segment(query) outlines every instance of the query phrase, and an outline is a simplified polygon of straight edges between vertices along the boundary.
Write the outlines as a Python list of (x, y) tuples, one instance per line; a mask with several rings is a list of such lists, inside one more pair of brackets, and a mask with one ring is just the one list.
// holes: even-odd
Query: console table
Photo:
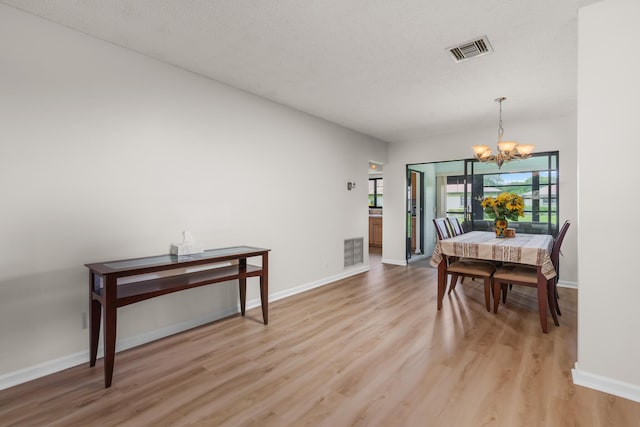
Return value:
[[(117, 308), (159, 296), (183, 290), (237, 279), (239, 283), (241, 314), (245, 314), (247, 277), (259, 277), (262, 312), (264, 325), (268, 324), (268, 249), (245, 246), (207, 250), (202, 253), (187, 255), (163, 255), (132, 259), (85, 264), (90, 271), (90, 367), (95, 366), (97, 356), (101, 319), (103, 317), (104, 359), (104, 372), (105, 388), (111, 387), (115, 354), (117, 315)], [(118, 283), (119, 278), (143, 275), (157, 272), (166, 272), (163, 276), (122, 283)], [(247, 264), (247, 258), (262, 257), (261, 266)], [(173, 275), (166, 275), (168, 270), (185, 270)], [(199, 267), (198, 271), (189, 272), (188, 268)], [(203, 266), (213, 268), (201, 270)]]

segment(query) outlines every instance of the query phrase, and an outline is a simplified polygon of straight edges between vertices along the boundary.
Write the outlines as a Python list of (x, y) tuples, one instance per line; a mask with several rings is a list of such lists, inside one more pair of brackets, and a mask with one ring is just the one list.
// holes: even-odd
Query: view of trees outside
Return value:
[[(525, 216), (519, 218), (517, 222), (557, 223), (557, 176), (555, 172), (541, 171), (543, 172), (534, 171), (530, 172), (520, 172), (489, 174), (481, 175), (482, 183), (481, 193), (477, 197), (481, 199), (488, 196), (494, 197), (503, 192), (509, 192), (517, 194), (523, 197), (525, 204)], [(448, 176), (447, 181), (447, 215), (456, 216), (463, 220), (464, 214), (464, 176)], [(492, 220), (487, 215), (483, 213), (483, 220)], [(471, 196), (471, 184), (467, 184), (469, 196)], [(551, 191), (551, 198), (548, 197)], [(480, 192), (480, 188), (476, 192)]]
[[(525, 216), (518, 219), (519, 222), (541, 222), (546, 223), (550, 222), (555, 224), (556, 220), (557, 200), (556, 193), (557, 181), (555, 172), (551, 174), (551, 180), (548, 171), (540, 172), (532, 172), (483, 175), (483, 197), (494, 196), (494, 197), (503, 192), (508, 192), (517, 194), (523, 197), (525, 204)], [(551, 198), (548, 197), (551, 190)], [(551, 221), (549, 221), (549, 215), (551, 215)], [(490, 219), (485, 215), (485, 219)]]

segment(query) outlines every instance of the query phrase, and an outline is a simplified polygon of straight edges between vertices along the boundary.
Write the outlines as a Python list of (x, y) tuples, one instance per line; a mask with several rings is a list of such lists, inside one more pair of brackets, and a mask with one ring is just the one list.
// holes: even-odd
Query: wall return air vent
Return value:
[(486, 35), (476, 39), (447, 48), (455, 62), (462, 62), (472, 58), (482, 56), (493, 52), (493, 49)]
[(344, 241), (344, 267), (348, 267), (363, 263), (364, 258), (363, 253), (363, 244), (364, 240), (363, 236), (358, 238), (346, 239)]

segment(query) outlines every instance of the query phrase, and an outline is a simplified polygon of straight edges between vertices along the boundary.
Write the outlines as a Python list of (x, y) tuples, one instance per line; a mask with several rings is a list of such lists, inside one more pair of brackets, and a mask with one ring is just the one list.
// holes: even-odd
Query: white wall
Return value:
[[(386, 161), (386, 144), (368, 137), (56, 25), (5, 6), (0, 6), (0, 192), (2, 253), (0, 257), (0, 388), (10, 382), (16, 372), (58, 360), (87, 360), (88, 334), (81, 321), (88, 308), (88, 272), (85, 263), (168, 253), (170, 242), (179, 241), (184, 228), (208, 248), (245, 244), (270, 248), (270, 294), (280, 295), (351, 273), (343, 268), (343, 239), (362, 236), (368, 239), (367, 176), (369, 159)], [(161, 329), (237, 311), (237, 289), (231, 284), (189, 290), (119, 309), (118, 341), (152, 334)], [(249, 300), (257, 299), (257, 283), (249, 285)], [(356, 181), (356, 191), (346, 191), (346, 181)], [(270, 320), (277, 322), (278, 312), (271, 310)]]
[[(628, 44), (640, 40), (640, 3), (636, 0), (608, 0), (582, 9), (579, 16), (578, 118), (579, 218), (580, 229), (579, 240), (580, 256), (578, 270), (580, 282), (578, 306), (578, 361), (574, 375), (574, 382), (640, 401), (640, 341), (637, 334), (640, 329), (640, 287), (633, 269), (638, 261), (638, 248), (640, 237), (635, 221), (636, 192), (638, 160), (635, 155), (640, 142), (640, 80), (640, 61), (636, 55), (629, 55)], [(609, 226), (608, 218), (613, 217), (618, 219), (613, 227)]]
[[(403, 188), (405, 184), (405, 168), (408, 163), (434, 162), (463, 159), (472, 157), (471, 146), (483, 140), (490, 146), (495, 139), (496, 127), (489, 127), (478, 129), (426, 138), (422, 140), (389, 145), (389, 160), (385, 167), (385, 215), (383, 221), (383, 261), (400, 264), (405, 260), (405, 249), (403, 237), (405, 204)], [(562, 223), (566, 218), (573, 222), (563, 243), (561, 262), (561, 281), (567, 286), (577, 286), (577, 242), (578, 228), (577, 224), (576, 143), (576, 116), (572, 115), (543, 121), (519, 122), (509, 122), (509, 135), (519, 142), (535, 144), (537, 152), (552, 151), (559, 151), (559, 163), (560, 219)]]

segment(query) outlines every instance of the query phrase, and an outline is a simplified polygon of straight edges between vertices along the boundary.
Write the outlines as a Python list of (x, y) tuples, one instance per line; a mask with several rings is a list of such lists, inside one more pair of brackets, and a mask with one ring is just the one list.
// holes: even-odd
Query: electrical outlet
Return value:
[(82, 325), (82, 329), (87, 329), (88, 325), (88, 321), (87, 314), (86, 312), (83, 312), (81, 317)]

